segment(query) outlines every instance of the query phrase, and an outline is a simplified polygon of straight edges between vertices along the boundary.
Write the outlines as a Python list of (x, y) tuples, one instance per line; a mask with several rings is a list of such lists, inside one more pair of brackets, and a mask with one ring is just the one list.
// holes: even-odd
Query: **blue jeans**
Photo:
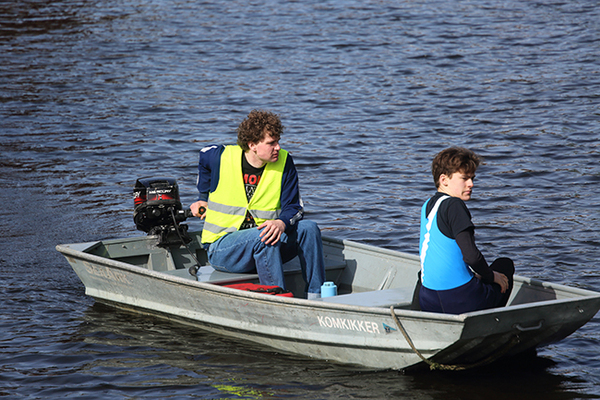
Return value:
[(213, 268), (224, 272), (243, 273), (257, 271), (261, 284), (279, 286), (285, 289), (285, 283), (283, 271), (283, 264), (298, 255), (302, 271), (302, 276), (307, 283), (305, 292), (312, 293), (320, 293), (321, 286), (325, 280), (324, 257), (320, 230), (315, 222), (308, 220), (300, 220), (289, 232), (283, 233), (278, 243), (267, 245), (261, 241), (260, 232), (256, 227), (227, 234), (211, 244), (207, 252), (209, 261)]

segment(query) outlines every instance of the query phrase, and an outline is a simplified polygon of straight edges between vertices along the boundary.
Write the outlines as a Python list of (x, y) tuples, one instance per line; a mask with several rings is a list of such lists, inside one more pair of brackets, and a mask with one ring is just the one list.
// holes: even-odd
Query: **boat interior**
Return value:
[[(406, 309), (413, 309), (413, 296), (420, 264), (418, 256), (356, 243), (323, 237), (323, 241), (326, 269), (326, 280), (334, 283), (337, 287), (337, 296), (323, 298), (319, 301), (353, 305)], [(199, 243), (200, 233), (189, 233), (194, 240), (186, 246), (156, 246), (156, 240), (152, 236), (110, 240), (99, 242), (85, 248), (84, 252), (185, 279), (220, 285), (239, 283), (259, 283), (258, 273), (232, 273), (217, 271), (209, 264), (206, 253)], [(527, 279), (515, 279), (515, 286), (508, 305), (516, 305), (562, 298), (578, 297), (577, 290), (560, 286), (565, 289), (558, 289), (552, 285)], [(299, 261), (297, 257), (284, 265), (286, 288), (297, 298), (305, 298), (305, 285)], [(195, 276), (189, 273), (189, 267), (200, 265)]]
[[(323, 238), (326, 275), (326, 281), (334, 282), (337, 288), (338, 296), (324, 298), (320, 301), (359, 305), (367, 305), (377, 307), (388, 307), (393, 304), (396, 308), (410, 308), (419, 267), (418, 258), (402, 260), (396, 255), (386, 257), (384, 253), (373, 254), (372, 250), (353, 248), (350, 254), (344, 242), (336, 239)], [(222, 285), (238, 283), (259, 283), (258, 273), (229, 273), (216, 270), (209, 264), (205, 250), (198, 244), (199, 234), (191, 233), (193, 240), (187, 247), (178, 245), (174, 246), (158, 247), (152, 236), (97, 242), (85, 249), (86, 253), (95, 255), (178, 277), (208, 283)], [(297, 257), (284, 264), (286, 288), (298, 298), (305, 298), (305, 283), (303, 278), (299, 259)], [(190, 273), (189, 268), (200, 264), (195, 277)], [(404, 263), (403, 268), (398, 268), (398, 262)]]

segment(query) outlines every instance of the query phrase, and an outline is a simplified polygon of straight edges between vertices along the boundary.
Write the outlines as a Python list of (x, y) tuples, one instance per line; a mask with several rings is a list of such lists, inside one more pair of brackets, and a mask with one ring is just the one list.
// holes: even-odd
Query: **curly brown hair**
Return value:
[(441, 151), (433, 158), (431, 169), (435, 184), (437, 189), (439, 186), (439, 180), (441, 175), (443, 174), (450, 177), (454, 172), (462, 172), (468, 174), (474, 174), (476, 170), (482, 161), (480, 157), (472, 151), (468, 149), (460, 147), (452, 147)]
[(269, 111), (259, 110), (252, 110), (246, 118), (242, 121), (237, 129), (237, 143), (244, 151), (248, 151), (249, 149), (248, 143), (260, 143), (268, 132), (272, 138), (279, 141), (284, 129), (279, 116)]

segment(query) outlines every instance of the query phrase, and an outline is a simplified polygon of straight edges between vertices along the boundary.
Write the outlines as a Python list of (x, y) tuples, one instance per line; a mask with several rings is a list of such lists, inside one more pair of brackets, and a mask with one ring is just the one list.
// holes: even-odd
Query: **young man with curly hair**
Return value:
[(505, 306), (512, 290), (514, 269), (513, 261), (508, 258), (498, 258), (489, 267), (484, 257), (475, 245), (474, 234), (474, 226), (471, 220), (471, 215), (464, 202), (471, 199), (476, 169), (480, 163), (480, 158), (470, 150), (458, 147), (453, 147), (444, 150), (437, 154), (432, 163), (432, 172), (437, 191), (422, 207), (421, 218), (420, 250), (421, 266), (421, 286), (419, 296), (420, 307), (424, 311), (457, 314), (478, 310)]
[(291, 155), (280, 147), (279, 142), (284, 129), (278, 115), (268, 111), (254, 110), (241, 123), (237, 130), (237, 145), (213, 145), (203, 148), (200, 152), (197, 186), (200, 198), (190, 206), (193, 214), (205, 220), (201, 241), (207, 252), (209, 261), (216, 270), (236, 273), (257, 271), (261, 284), (285, 287), (283, 264), (298, 255), (306, 283), (307, 298), (320, 298), (320, 290), (325, 278), (324, 260), (320, 229), (315, 222), (303, 219), (303, 208), (299, 192), (298, 175)]

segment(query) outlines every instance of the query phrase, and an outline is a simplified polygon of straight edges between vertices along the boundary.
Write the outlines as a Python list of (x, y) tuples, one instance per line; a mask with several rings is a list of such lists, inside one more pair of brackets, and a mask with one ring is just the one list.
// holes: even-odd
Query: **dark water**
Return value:
[(476, 149), (484, 158), (470, 207), (478, 226), (477, 239), (488, 260), (503, 254), (514, 258), (522, 275), (599, 291), (600, 75), (600, 9), (597, 0), (491, 0), (337, 1), (42, 0), (0, 1), (0, 397), (20, 399), (75, 398), (105, 399), (186, 398), (561, 399), (600, 398), (600, 320), (596, 318), (566, 340), (540, 350), (537, 356), (470, 373), (405, 375), (394, 371), (372, 371), (277, 353), (251, 344), (234, 342), (187, 327), (103, 308), (85, 295), (82, 285), (54, 245), (137, 234), (132, 221), (131, 187), (138, 176), (172, 175), (178, 180), (185, 205), (195, 200), (196, 151), (209, 142), (233, 142), (235, 127), (252, 108), (266, 108), (280, 113), (287, 128), (282, 144), (293, 153), (298, 167), (306, 209), (327, 235), (417, 253), (419, 205), (434, 191), (428, 170), (432, 156), (446, 146), (460, 145)]

